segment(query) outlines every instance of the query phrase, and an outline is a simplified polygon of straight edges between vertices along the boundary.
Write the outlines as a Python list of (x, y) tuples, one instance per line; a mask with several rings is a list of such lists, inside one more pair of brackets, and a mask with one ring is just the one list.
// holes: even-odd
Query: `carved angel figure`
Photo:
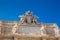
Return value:
[(21, 18), (20, 22), (23, 24), (26, 20), (25, 16), (20, 16)]

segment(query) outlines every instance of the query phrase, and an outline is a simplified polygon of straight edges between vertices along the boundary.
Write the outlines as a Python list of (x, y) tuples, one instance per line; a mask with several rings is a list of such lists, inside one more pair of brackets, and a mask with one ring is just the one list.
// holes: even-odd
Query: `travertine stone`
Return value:
[(47, 23), (39, 22), (38, 24), (37, 19), (39, 17), (32, 15), (32, 12), (28, 11), (27, 11), (25, 15), (21, 16), (20, 15), (21, 19), (20, 21), (4, 21), (0, 20), (0, 40), (60, 40), (60, 30), (57, 25), (56, 23)]

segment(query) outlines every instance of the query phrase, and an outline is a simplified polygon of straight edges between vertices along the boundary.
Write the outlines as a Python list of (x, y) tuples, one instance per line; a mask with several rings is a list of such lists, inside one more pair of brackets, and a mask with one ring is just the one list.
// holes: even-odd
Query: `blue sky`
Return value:
[(32, 11), (34, 15), (36, 15), (40, 17), (38, 20), (38, 22), (42, 22), (51, 23), (57, 23), (59, 27), (60, 25), (60, 1), (58, 0), (0, 0), (0, 20), (18, 20), (19, 22), (19, 17), (17, 16), (24, 14), (26, 10), (27, 12), (28, 10)]

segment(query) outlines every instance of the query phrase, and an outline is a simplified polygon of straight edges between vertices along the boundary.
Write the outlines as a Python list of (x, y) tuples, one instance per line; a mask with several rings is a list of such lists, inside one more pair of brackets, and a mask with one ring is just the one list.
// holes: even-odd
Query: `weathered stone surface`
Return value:
[(33, 13), (29, 11), (25, 13), (27, 14), (19, 17), (21, 17), (21, 20), (19, 21), (4, 21), (0, 20), (0, 40), (60, 40), (60, 30), (57, 25), (56, 23), (41, 23), (43, 22), (38, 23), (37, 20), (38, 17), (31, 14)]

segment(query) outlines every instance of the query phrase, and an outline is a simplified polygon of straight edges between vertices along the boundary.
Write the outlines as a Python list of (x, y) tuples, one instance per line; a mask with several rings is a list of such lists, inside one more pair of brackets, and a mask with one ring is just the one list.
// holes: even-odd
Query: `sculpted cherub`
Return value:
[(39, 17), (34, 16), (33, 19), (33, 23), (37, 24), (35, 23), (37, 23), (37, 18)]
[(25, 16), (20, 16), (21, 18), (20, 22), (23, 24), (26, 20), (24, 19), (26, 19)]

